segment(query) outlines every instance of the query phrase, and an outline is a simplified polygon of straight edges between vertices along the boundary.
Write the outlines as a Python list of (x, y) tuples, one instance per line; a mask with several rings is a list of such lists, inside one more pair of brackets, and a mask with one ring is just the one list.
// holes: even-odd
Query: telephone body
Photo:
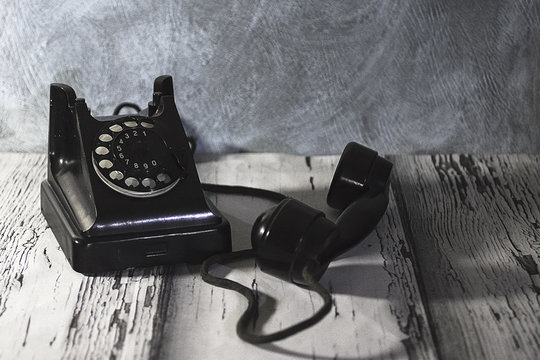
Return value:
[(229, 223), (206, 196), (201, 187), (190, 146), (175, 105), (172, 78), (168, 76), (160, 76), (155, 80), (153, 98), (148, 107), (137, 114), (93, 117), (84, 99), (76, 97), (75, 91), (68, 85), (52, 84), (50, 90), (50, 119), (47, 179), (41, 184), (41, 208), (44, 215), (73, 269), (83, 273), (94, 273), (129, 268), (182, 262), (199, 263), (212, 254), (231, 251), (231, 235)]

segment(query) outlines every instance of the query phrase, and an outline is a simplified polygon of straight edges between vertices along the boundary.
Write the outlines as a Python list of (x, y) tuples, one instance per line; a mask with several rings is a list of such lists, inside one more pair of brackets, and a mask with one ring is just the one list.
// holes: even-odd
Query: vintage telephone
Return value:
[[(330, 206), (342, 211), (335, 224), (326, 218), (323, 213), (291, 198), (268, 190), (200, 183), (193, 158), (193, 154), (175, 105), (172, 78), (168, 76), (160, 76), (155, 80), (153, 98), (148, 107), (134, 115), (120, 115), (93, 117), (83, 98), (77, 98), (72, 88), (62, 84), (51, 84), (48, 176), (41, 186), (41, 207), (44, 215), (73, 269), (83, 273), (94, 273), (128, 268), (185, 262), (202, 263), (201, 272), (203, 280), (214, 285), (234, 290), (248, 298), (249, 305), (237, 324), (237, 334), (250, 343), (262, 343), (282, 339), (310, 326), (324, 317), (331, 309), (331, 296), (318, 282), (331, 261), (364, 239), (374, 228), (384, 213), (388, 204), (388, 188), (392, 164), (374, 151), (356, 143), (349, 143), (344, 150), (330, 186), (327, 201)], [(257, 300), (251, 289), (230, 280), (216, 277), (209, 273), (211, 264), (253, 256), (262, 270), (292, 283), (310, 288), (320, 294), (324, 301), (323, 307), (309, 319), (273, 334), (261, 335), (251, 333), (250, 329), (257, 312)], [(229, 223), (206, 196), (204, 190), (262, 197), (278, 201), (278, 205), (259, 216), (252, 229), (252, 249), (231, 253), (231, 236)]]
[(206, 197), (201, 187), (189, 144), (174, 102), (172, 77), (160, 76), (155, 80), (153, 99), (147, 108), (136, 115), (124, 115), (93, 117), (83, 98), (77, 98), (72, 88), (62, 84), (51, 84), (48, 175), (41, 187), (42, 211), (73, 269), (86, 274), (133, 267), (184, 262), (200, 262), (212, 254), (231, 251), (230, 224)]

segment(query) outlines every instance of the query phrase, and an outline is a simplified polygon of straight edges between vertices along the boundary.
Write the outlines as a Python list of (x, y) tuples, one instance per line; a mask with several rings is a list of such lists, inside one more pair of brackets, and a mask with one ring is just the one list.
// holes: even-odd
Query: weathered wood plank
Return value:
[(425, 292), (425, 299), (431, 315), (434, 332), (442, 359), (480, 359), (538, 358), (540, 347), (540, 277), (539, 273), (540, 251), (540, 157), (523, 155), (482, 157), (452, 155), (436, 156), (400, 156), (394, 158), (396, 174), (392, 185), (401, 196), (399, 203), (403, 221), (409, 226), (409, 233)]
[[(419, 294), (396, 206), (393, 198), (388, 212), (376, 231), (366, 241), (334, 263), (322, 283), (332, 289), (335, 301), (333, 314), (315, 327), (291, 339), (258, 348), (241, 342), (234, 333), (234, 326), (245, 304), (238, 295), (201, 283), (197, 267), (189, 268), (183, 265), (167, 268), (158, 267), (106, 274), (99, 277), (85, 277), (71, 270), (39, 211), (39, 183), (45, 175), (45, 157), (41, 155), (23, 155), (1, 154), (0, 158), (2, 186), (0, 262), (2, 269), (0, 296), (0, 358), (145, 358), (152, 357), (175, 358), (234, 358), (250, 356), (257, 359), (310, 357), (323, 358), (397, 357), (434, 358), (434, 347)], [(281, 155), (235, 155), (199, 165), (203, 180), (266, 187), (283, 191), (324, 210), (324, 195), (338, 157), (305, 158)], [(270, 277), (256, 269), (252, 261), (216, 269), (256, 288), (262, 299), (261, 318), (269, 318), (264, 330), (276, 329), (311, 314), (320, 303), (313, 294)], [(232, 221), (236, 249), (249, 246), (250, 221), (269, 204), (255, 199), (219, 196), (214, 199)]]
[(0, 235), (0, 359), (51, 358), (67, 358), (88, 359), (107, 358), (142, 359), (150, 357), (153, 342), (160, 336), (162, 311), (168, 270), (159, 267), (106, 274), (99, 277), (86, 277), (73, 271), (70, 267), (40, 212), (39, 184), (45, 176), (46, 164), (44, 155), (0, 154), (0, 199)]

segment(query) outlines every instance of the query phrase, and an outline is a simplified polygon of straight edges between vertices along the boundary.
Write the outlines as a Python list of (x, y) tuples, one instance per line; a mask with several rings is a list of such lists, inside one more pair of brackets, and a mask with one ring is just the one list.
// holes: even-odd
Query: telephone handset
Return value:
[(48, 175), (41, 187), (42, 211), (71, 265), (76, 271), (88, 273), (116, 270), (132, 267), (182, 262), (199, 263), (210, 255), (231, 250), (230, 224), (205, 195), (201, 187), (190, 147), (174, 102), (173, 84), (171, 76), (160, 76), (155, 80), (153, 98), (148, 107), (135, 115), (92, 117), (84, 99), (77, 98), (73, 89), (65, 84), (51, 84)]

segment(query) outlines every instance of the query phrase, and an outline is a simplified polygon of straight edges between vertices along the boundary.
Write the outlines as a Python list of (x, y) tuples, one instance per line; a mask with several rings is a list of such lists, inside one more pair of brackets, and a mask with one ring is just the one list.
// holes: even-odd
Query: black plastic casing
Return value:
[(327, 204), (336, 209), (343, 210), (352, 203), (369, 192), (374, 193), (382, 191), (387, 193), (388, 189), (390, 176), (393, 166), (391, 162), (379, 156), (376, 151), (354, 142), (350, 142), (346, 146), (341, 156), (331, 183), (327, 196)]
[(213, 254), (231, 251), (231, 236), (229, 223), (207, 198), (202, 190), (189, 144), (174, 102), (172, 80), (171, 76), (162, 76), (155, 79), (153, 100), (146, 109), (137, 114), (152, 120), (155, 125), (154, 131), (159, 134), (185, 170), (185, 177), (167, 192), (154, 197), (136, 198), (125, 195), (111, 189), (97, 176), (92, 163), (92, 153), (96, 134), (106, 121), (116, 121), (123, 116), (92, 117), (84, 99), (77, 99), (73, 88), (62, 84), (51, 84), (51, 93), (48, 166), (47, 180), (41, 183), (41, 210), (73, 269), (83, 273), (96, 273), (133, 267), (148, 266), (185, 262), (198, 263)]
[(304, 266), (308, 266), (309, 271), (315, 280), (319, 280), (327, 268), (332, 258), (328, 256), (326, 249), (332, 245), (338, 235), (335, 224), (326, 218), (322, 212), (291, 198), (287, 198), (258, 217), (252, 229), (251, 241), (256, 254), (256, 261), (261, 270), (286, 281), (301, 285), (307, 285), (302, 274)]

